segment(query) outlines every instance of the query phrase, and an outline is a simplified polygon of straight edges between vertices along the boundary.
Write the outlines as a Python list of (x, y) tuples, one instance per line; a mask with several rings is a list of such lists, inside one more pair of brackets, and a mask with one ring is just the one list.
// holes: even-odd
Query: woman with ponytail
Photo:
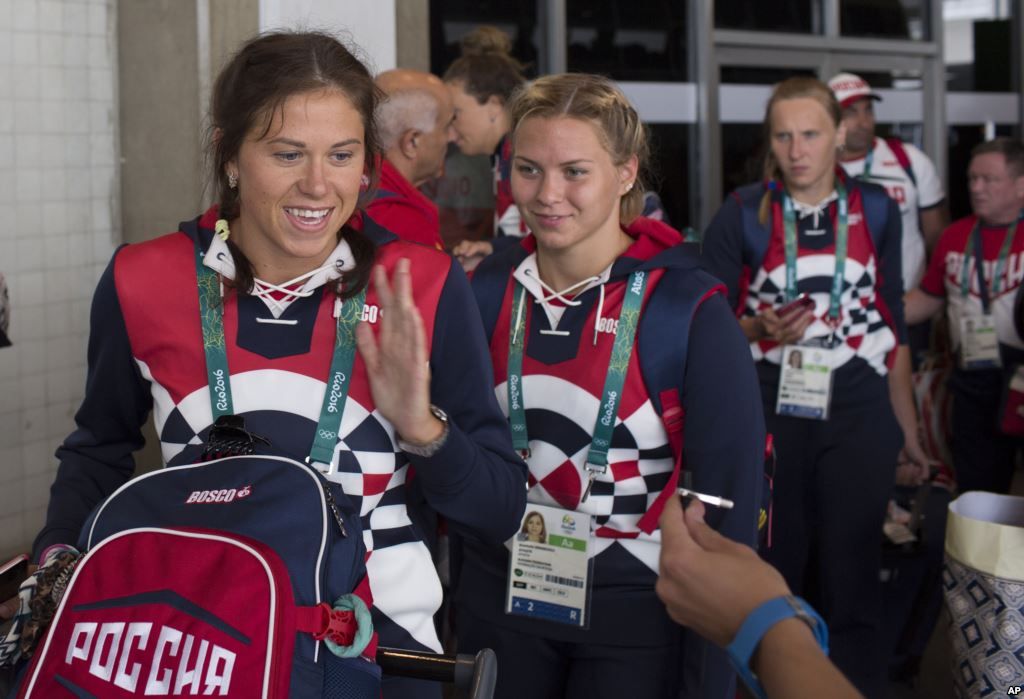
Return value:
[[(486, 343), (465, 274), (442, 252), (402, 241), (360, 214), (371, 194), (380, 152), (373, 116), (378, 97), (371, 75), (353, 54), (329, 34), (281, 32), (261, 36), (246, 43), (217, 77), (212, 100), (210, 149), (217, 204), (168, 235), (118, 249), (100, 282), (93, 303), (87, 387), (75, 430), (58, 451), (60, 463), (45, 526), (34, 544), (37, 557), (52, 545), (74, 543), (87, 513), (134, 473), (133, 452), (143, 445), (141, 429), (151, 410), (167, 467), (199, 461), (216, 412), (234, 414), (270, 453), (307, 461), (343, 488), (361, 515), (375, 627), (384, 646), (441, 651), (432, 618), (441, 603), (441, 587), (423, 538), (407, 514), (407, 476), (413, 464), (420, 498), (473, 538), (498, 544), (516, 533), (525, 507), (525, 470), (511, 446), (505, 422), (490, 387), (491, 371)], [(440, 697), (438, 684), (393, 678), (384, 682), (384, 697)], [(223, 366), (208, 374), (206, 348), (218, 348)]]
[(492, 159), (496, 200), (494, 222), (494, 235), (521, 237), (526, 232), (518, 210), (513, 203), (509, 187), (509, 173), (511, 146), (508, 138), (510, 123), (506, 106), (513, 92), (525, 82), (522, 65), (510, 55), (511, 42), (507, 34), (493, 26), (481, 26), (461, 40), (462, 55), (448, 68), (443, 77), (452, 95), (455, 112), (453, 127), (456, 134), (455, 143), (465, 155), (489, 155)]
[[(764, 181), (739, 188), (728, 197), (705, 232), (702, 257), (706, 269), (723, 281), (757, 367), (768, 431), (773, 435), (776, 455), (771, 534), (764, 556), (782, 572), (791, 588), (821, 609), (831, 629), (831, 658), (866, 696), (882, 696), (886, 659), (880, 653), (880, 564), (882, 524), (897, 462), (910, 461), (925, 469), (927, 460), (918, 442), (901, 295), (900, 213), (881, 187), (848, 178), (837, 165), (837, 153), (844, 141), (840, 107), (828, 86), (813, 78), (799, 77), (777, 85), (765, 109), (764, 136), (768, 146)], [(801, 353), (800, 367), (789, 357)]]

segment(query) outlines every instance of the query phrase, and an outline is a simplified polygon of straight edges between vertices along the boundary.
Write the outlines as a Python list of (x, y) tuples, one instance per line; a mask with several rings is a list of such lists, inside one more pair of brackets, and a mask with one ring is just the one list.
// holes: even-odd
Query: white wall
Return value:
[(363, 58), (374, 73), (396, 67), (396, 27), (395, 0), (260, 0), (260, 31), (288, 28), (324, 29), (333, 32), (347, 33), (349, 38), (364, 52)]
[(0, 557), (27, 548), (42, 525), (56, 463), (52, 453), (73, 427), (73, 418), (84, 393), (89, 306), (95, 284), (109, 258), (118, 235), (118, 182), (115, 0), (0, 0), (0, 267), (9, 282), (12, 307), (10, 336), (14, 346), (0, 350)]

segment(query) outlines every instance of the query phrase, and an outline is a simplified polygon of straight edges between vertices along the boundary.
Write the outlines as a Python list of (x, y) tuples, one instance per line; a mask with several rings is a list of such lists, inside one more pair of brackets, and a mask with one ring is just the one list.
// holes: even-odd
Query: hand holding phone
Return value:
[(793, 300), (776, 309), (776, 314), (780, 319), (784, 319), (794, 314), (798, 314), (803, 311), (813, 311), (815, 307), (815, 302), (806, 292), (798, 296)]
[(815, 307), (814, 300), (805, 292), (793, 300), (776, 308), (765, 308), (758, 315), (758, 319), (761, 329), (761, 338), (771, 339), (782, 345), (797, 343), (801, 340), (806, 330), (814, 321), (813, 311)]

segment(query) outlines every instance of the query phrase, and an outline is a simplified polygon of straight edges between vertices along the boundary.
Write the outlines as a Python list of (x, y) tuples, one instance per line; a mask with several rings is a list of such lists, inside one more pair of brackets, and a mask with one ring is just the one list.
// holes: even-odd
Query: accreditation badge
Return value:
[(589, 605), (593, 564), (588, 555), (592, 517), (583, 513), (546, 506), (528, 504), (519, 532), (510, 542), (511, 548), (505, 611), (509, 614), (562, 623), (583, 628), (589, 628)]
[(961, 339), (960, 354), (960, 360), (961, 368), (965, 370), (976, 370), (997, 368), (1001, 367), (998, 339), (994, 318), (988, 314), (978, 316), (965, 316), (960, 319), (960, 335)]
[(776, 411), (778, 415), (820, 420), (827, 420), (829, 416), (836, 351), (826, 347), (805, 345), (783, 346), (782, 361)]

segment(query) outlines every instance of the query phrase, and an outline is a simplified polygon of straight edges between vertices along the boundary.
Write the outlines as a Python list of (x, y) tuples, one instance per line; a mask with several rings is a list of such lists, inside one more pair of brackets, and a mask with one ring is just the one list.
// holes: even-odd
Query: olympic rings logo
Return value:
[(318, 432), (318, 436), (322, 439), (334, 439), (338, 436), (336, 432), (320, 429)]

